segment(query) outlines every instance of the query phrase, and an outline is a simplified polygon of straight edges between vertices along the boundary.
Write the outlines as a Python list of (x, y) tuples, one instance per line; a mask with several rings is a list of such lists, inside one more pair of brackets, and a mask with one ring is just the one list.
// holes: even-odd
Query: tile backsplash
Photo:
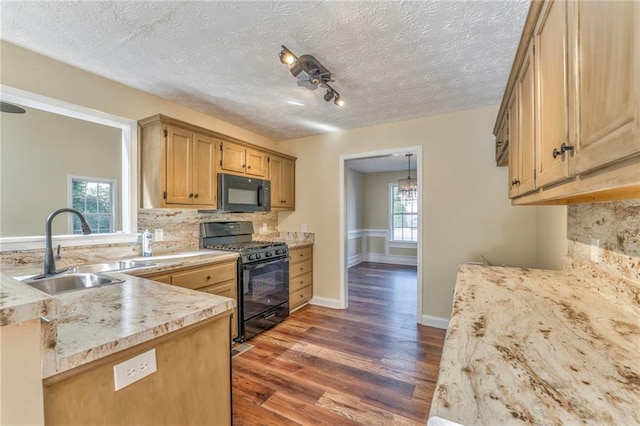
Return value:
[[(640, 283), (640, 199), (601, 203), (572, 205), (568, 207), (568, 221), (567, 225), (568, 251), (569, 259), (588, 265), (593, 269), (598, 269), (611, 275)], [(598, 239), (601, 251), (599, 264), (591, 261), (591, 249), (592, 239)]]
[[(139, 232), (149, 229), (153, 234), (154, 229), (163, 229), (164, 238), (163, 242), (153, 241), (153, 253), (157, 255), (181, 251), (191, 251), (199, 249), (199, 226), (200, 222), (215, 221), (251, 220), (254, 226), (254, 232), (262, 237), (278, 236), (277, 224), (278, 212), (236, 213), (219, 213), (211, 214), (199, 213), (195, 210), (183, 209), (140, 209), (138, 213), (138, 226)], [(61, 251), (62, 258), (56, 262), (58, 268), (141, 256), (141, 248), (139, 243), (119, 243), (99, 245), (63, 247)], [(15, 275), (26, 275), (40, 272), (43, 266), (44, 249), (40, 249), (30, 250), (8, 251), (0, 252), (0, 269), (4, 273)]]

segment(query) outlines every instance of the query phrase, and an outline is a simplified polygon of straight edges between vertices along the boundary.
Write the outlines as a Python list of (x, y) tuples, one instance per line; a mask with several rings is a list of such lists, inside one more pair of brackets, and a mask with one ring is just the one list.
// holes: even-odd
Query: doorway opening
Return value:
[[(360, 278), (368, 263), (376, 269), (384, 269), (385, 263), (391, 270), (396, 264), (402, 286), (406, 286), (415, 273), (415, 297), (403, 298), (415, 308), (415, 323), (422, 323), (422, 198), (420, 189), (422, 184), (422, 146), (412, 146), (401, 148), (340, 156), (340, 200), (341, 204), (340, 231), (341, 238), (340, 245), (340, 299), (342, 307), (347, 308), (349, 304), (349, 268), (364, 263), (359, 269)], [(417, 196), (412, 207), (397, 196), (397, 180), (407, 178), (408, 173), (418, 181)], [(408, 172), (407, 154), (412, 154), (412, 160)], [(353, 268), (352, 277), (357, 271)]]

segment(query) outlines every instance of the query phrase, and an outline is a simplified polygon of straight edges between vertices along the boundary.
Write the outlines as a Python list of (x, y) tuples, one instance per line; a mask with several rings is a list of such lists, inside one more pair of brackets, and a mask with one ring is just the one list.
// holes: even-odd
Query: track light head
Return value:
[(286, 48), (287, 47), (282, 46), (283, 48), (279, 55), (281, 62), (286, 65), (292, 65), (296, 62), (296, 58), (295, 55)]
[(332, 99), (333, 99), (334, 95), (334, 91), (330, 89), (328, 89), (324, 96), (324, 100), (328, 102)]
[(344, 105), (344, 101), (339, 94), (336, 94), (335, 97), (334, 102), (336, 106), (341, 107)]

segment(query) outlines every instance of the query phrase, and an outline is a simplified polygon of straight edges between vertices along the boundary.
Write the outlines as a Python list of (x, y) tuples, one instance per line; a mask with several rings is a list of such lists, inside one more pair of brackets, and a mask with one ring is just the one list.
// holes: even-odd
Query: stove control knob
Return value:
[(255, 259), (261, 259), (262, 257), (262, 255), (258, 253), (259, 254), (255, 254)]
[(253, 254), (249, 254), (248, 256), (248, 260), (253, 260), (255, 259), (255, 255)]
[(273, 256), (273, 252), (269, 251), (267, 252), (266, 253), (266, 257), (271, 257)]

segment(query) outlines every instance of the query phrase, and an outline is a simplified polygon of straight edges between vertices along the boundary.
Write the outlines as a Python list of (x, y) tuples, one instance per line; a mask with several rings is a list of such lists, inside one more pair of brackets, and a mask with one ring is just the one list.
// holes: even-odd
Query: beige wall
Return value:
[(347, 230), (358, 230), (363, 228), (363, 216), (364, 212), (363, 205), (363, 174), (355, 170), (347, 168), (347, 172), (345, 178), (346, 182), (347, 214)]
[(0, 329), (0, 425), (44, 425), (43, 395), (42, 382), (40, 320), (35, 319), (27, 322), (5, 326)]
[[(26, 108), (26, 114), (3, 114), (0, 130), (0, 167), (2, 171), (0, 193), (0, 237), (44, 235), (44, 220), (52, 210), (68, 206), (69, 175), (109, 179), (118, 181), (117, 194), (122, 195), (121, 163), (122, 141), (122, 130), (30, 108)], [(67, 234), (72, 233), (66, 216), (53, 221), (53, 234)], [(119, 214), (117, 218), (117, 230), (121, 230), (121, 218)], [(122, 201), (118, 198), (117, 205), (122, 206)]]
[(252, 143), (271, 148), (275, 147), (274, 142), (270, 139), (170, 101), (98, 76), (2, 41), (0, 45), (0, 82), (5, 85), (82, 106), (105, 112), (136, 121), (160, 113)]
[[(364, 174), (364, 179), (363, 186), (365, 195), (364, 202), (364, 229), (389, 229), (389, 213), (390, 209), (389, 202), (389, 183), (397, 181), (398, 179), (407, 177), (407, 171), (401, 172), (371, 173)], [(412, 177), (415, 177), (415, 171), (413, 171)]]
[(421, 145), (423, 170), (422, 194), (424, 218), (423, 235), (423, 314), (448, 318), (451, 308), (458, 264), (471, 260), (480, 260), (481, 253), (494, 262), (511, 266), (534, 267), (536, 260), (536, 208), (512, 207), (507, 197), (507, 168), (497, 168), (493, 157), (495, 139), (491, 133), (498, 108), (490, 107), (431, 117), (280, 142), (278, 148), (297, 156), (296, 212), (280, 217), (280, 231), (299, 230), (302, 223), (307, 223), (310, 232), (316, 232), (314, 251), (314, 295), (335, 300), (340, 299), (340, 240), (339, 179), (340, 156), (388, 149)]

